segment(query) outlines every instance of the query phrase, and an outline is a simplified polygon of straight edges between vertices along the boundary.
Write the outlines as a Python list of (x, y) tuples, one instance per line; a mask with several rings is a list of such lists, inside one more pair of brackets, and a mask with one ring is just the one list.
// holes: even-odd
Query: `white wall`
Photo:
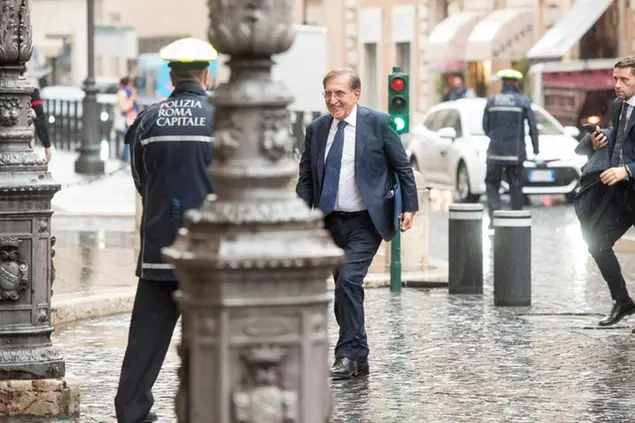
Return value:
[(38, 43), (44, 43), (47, 36), (56, 35), (63, 35), (72, 37), (72, 52), (71, 63), (73, 84), (80, 85), (87, 76), (87, 43), (86, 0), (33, 0), (31, 6), (31, 22), (33, 30), (33, 44), (37, 47)]

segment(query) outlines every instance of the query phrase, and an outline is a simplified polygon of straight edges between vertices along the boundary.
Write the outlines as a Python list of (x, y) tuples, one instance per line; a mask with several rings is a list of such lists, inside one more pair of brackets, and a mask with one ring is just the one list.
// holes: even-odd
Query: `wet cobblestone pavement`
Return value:
[[(557, 205), (551, 208), (533, 207), (533, 306), (529, 308), (495, 308), (492, 302), (491, 261), (486, 257), (485, 293), (481, 296), (449, 296), (446, 289), (420, 290), (404, 289), (401, 295), (391, 295), (387, 289), (368, 290), (366, 298), (367, 327), (371, 349), (371, 375), (365, 380), (339, 382), (332, 384), (333, 422), (359, 423), (480, 422), (598, 422), (623, 423), (635, 421), (635, 336), (629, 335), (634, 318), (610, 329), (597, 329), (596, 322), (611, 307), (608, 291), (593, 262), (588, 259), (572, 207)], [(82, 378), (82, 423), (114, 421), (112, 404), (127, 336), (128, 315), (84, 322), (58, 331), (53, 340), (65, 354), (68, 372)], [(155, 388), (156, 410), (162, 422), (174, 422), (173, 399), (177, 385), (176, 370), (179, 364), (176, 352), (172, 348)], [(430, 250), (436, 258), (447, 258), (447, 213), (439, 211), (432, 214), (430, 225), (432, 233)], [(620, 254), (620, 258), (627, 281), (634, 281), (635, 256)], [(330, 332), (333, 345), (336, 335), (336, 325), (331, 315)], [(484, 236), (486, 256), (491, 254), (490, 238)]]

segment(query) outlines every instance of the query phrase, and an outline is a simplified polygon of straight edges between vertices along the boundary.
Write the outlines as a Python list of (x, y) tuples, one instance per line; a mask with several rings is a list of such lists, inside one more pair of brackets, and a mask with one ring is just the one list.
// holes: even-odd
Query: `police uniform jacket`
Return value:
[(532, 141), (534, 155), (539, 153), (538, 133), (535, 116), (531, 106), (530, 100), (523, 96), (514, 87), (504, 87), (500, 93), (488, 98), (483, 117), (483, 128), (485, 133), (490, 139), (487, 155), (487, 161), (491, 163), (512, 164), (521, 164), (526, 158), (525, 129), (524, 123), (526, 119), (529, 126), (529, 134)]
[(176, 86), (172, 94), (165, 100), (151, 106), (142, 112), (126, 133), (126, 143), (131, 145), (131, 164), (135, 185), (142, 198), (143, 210), (140, 232), (141, 244), (136, 273), (138, 277), (151, 280), (166, 281), (176, 280), (174, 266), (162, 260), (161, 248), (171, 245), (175, 241), (178, 230), (183, 226), (183, 212), (200, 207), (206, 196), (214, 190), (207, 174), (207, 169), (211, 162), (212, 123), (214, 111), (202, 86), (195, 83), (181, 83)]

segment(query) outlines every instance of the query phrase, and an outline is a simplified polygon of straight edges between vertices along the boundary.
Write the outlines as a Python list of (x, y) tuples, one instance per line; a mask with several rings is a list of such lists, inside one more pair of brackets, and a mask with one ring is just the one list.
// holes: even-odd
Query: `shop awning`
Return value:
[(555, 24), (529, 51), (527, 55), (527, 59), (561, 59), (573, 45), (577, 43), (584, 35), (597, 21), (608, 8), (612, 4), (613, 0), (577, 0), (569, 10), (566, 16)]
[(445, 19), (435, 26), (429, 37), (425, 54), (425, 58), (430, 62), (445, 61), (449, 60), (456, 61), (460, 61), (464, 60), (466, 42), (469, 35), (476, 24), (483, 14), (476, 12), (462, 12), (453, 15)]
[(504, 60), (517, 61), (524, 57), (533, 43), (534, 25), (534, 15), (531, 9), (517, 8), (508, 8), (494, 11), (478, 22), (468, 37), (465, 54), (466, 60), (472, 61), (491, 60)]

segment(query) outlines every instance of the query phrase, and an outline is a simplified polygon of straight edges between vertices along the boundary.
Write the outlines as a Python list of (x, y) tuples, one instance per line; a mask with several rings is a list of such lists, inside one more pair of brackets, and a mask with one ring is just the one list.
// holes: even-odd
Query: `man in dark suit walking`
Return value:
[[(369, 373), (368, 356), (369, 350), (364, 322), (364, 297), (363, 280), (383, 239), (387, 241), (394, 237), (396, 229), (406, 232), (412, 225), (414, 215), (418, 210), (418, 200), (413, 171), (390, 116), (358, 105), (361, 92), (361, 81), (356, 72), (350, 69), (337, 69), (328, 73), (323, 80), (325, 102), (330, 113), (315, 120), (306, 129), (305, 148), (301, 158), (296, 192), (310, 207), (319, 208), (325, 216), (325, 227), (332, 235), (335, 243), (345, 251), (345, 263), (334, 271), (335, 289), (334, 313), (340, 329), (331, 373), (332, 379), (348, 379)], [(400, 229), (395, 226), (395, 187), (394, 174), (397, 174), (401, 186), (403, 215)]]
[(601, 130), (598, 126), (591, 135), (587, 135), (576, 148), (576, 153), (588, 155), (589, 160), (583, 169), (580, 190), (575, 200), (575, 207), (588, 248), (609, 288), (614, 304), (609, 315), (599, 322), (600, 327), (614, 325), (627, 316), (635, 313), (635, 305), (628, 292), (620, 266), (613, 249), (614, 245), (630, 227), (635, 224), (635, 113), (632, 113), (635, 105), (635, 56), (628, 56), (615, 64), (613, 75), (616, 96), (612, 108), (612, 120), (614, 127)]

